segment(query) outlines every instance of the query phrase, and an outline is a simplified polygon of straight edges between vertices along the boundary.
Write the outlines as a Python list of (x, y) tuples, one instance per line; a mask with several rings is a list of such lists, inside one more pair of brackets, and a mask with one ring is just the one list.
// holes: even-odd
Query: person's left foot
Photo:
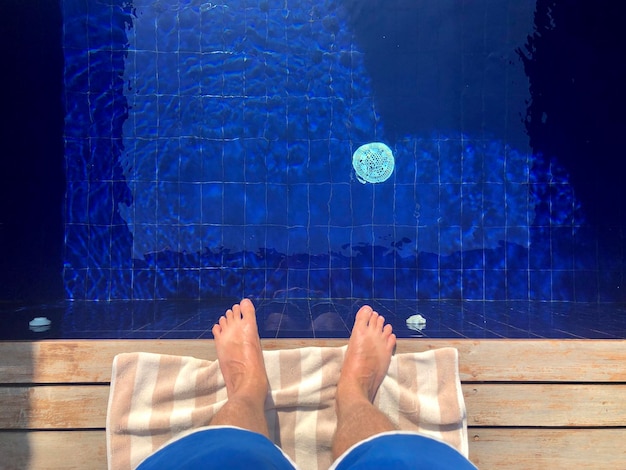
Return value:
[(254, 306), (249, 299), (243, 299), (240, 304), (236, 304), (222, 316), (212, 330), (215, 340), (219, 366), (224, 377), (227, 390), (228, 398), (238, 397), (256, 400), (264, 400), (268, 390), (268, 382), (258, 330)]
[(388, 370), (396, 341), (396, 337), (392, 332), (392, 326), (385, 323), (385, 319), (368, 306), (363, 306), (357, 313), (338, 382), (336, 400), (339, 409), (343, 403), (353, 403), (360, 398), (372, 401)]

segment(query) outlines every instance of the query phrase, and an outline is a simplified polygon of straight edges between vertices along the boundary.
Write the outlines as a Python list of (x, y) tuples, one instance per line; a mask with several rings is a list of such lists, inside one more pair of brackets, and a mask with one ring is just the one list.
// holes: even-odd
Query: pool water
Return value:
[[(9, 216), (0, 220), (3, 254), (0, 313), (5, 321), (1, 339), (119, 338), (211, 338), (211, 325), (236, 300), (254, 293), (261, 337), (347, 338), (356, 309), (367, 302), (386, 317), (400, 337), (447, 338), (623, 338), (626, 334), (626, 161), (619, 136), (626, 135), (626, 62), (619, 59), (626, 45), (618, 2), (600, 7), (586, 0), (469, 2), (398, 0), (232, 0), (228, 2), (128, 0), (66, 0), (23, 5), (23, 16), (5, 15), (13, 23), (9, 61), (15, 78), (6, 112), (14, 118), (8, 132), (3, 203)], [(382, 142), (393, 152), (385, 176), (369, 181), (352, 166), (355, 149), (372, 142)], [(51, 326), (30, 329), (30, 320), (47, 317)], [(407, 319), (417, 314), (425, 321), (407, 326)]]
[[(367, 303), (386, 318), (399, 338), (520, 338), (603, 339), (626, 338), (626, 303), (599, 303), (496, 301), (486, 302), (386, 300), (363, 301), (354, 299), (331, 301), (324, 299), (275, 299), (256, 301), (259, 330), (261, 338), (348, 338), (357, 308)], [(2, 304), (0, 311), (6, 326), (0, 330), (1, 340), (73, 339), (212, 339), (211, 328), (228, 307), (235, 303), (236, 299), (221, 299), (209, 301), (157, 301), (63, 302), (41, 305)], [(50, 330), (35, 332), (29, 326), (29, 322), (39, 316), (51, 320)], [(408, 327), (406, 319), (418, 314), (426, 320), (422, 329)]]
[[(559, 126), (571, 113), (566, 105), (554, 110), (541, 100), (542, 86), (556, 78), (552, 61), (541, 62), (559, 40), (570, 33), (568, 20), (544, 25), (558, 13), (532, 1), (418, 2), (407, 0), (321, 0), (208, 3), (202, 1), (156, 2), (149, 0), (98, 2), (63, 0), (63, 41), (66, 115), (64, 133), (67, 184), (63, 278), (66, 297), (75, 300), (148, 300), (179, 298), (243, 297), (251, 292), (267, 297), (280, 290), (303, 289), (327, 299), (371, 298), (494, 301), (624, 302), (626, 264), (620, 207), (626, 198), (612, 197), (602, 204), (579, 201), (569, 157), (599, 165), (603, 158), (617, 153), (600, 151), (604, 138), (575, 145), (580, 123), (570, 129), (564, 142), (540, 124)], [(373, 141), (390, 147), (394, 160), (393, 172), (383, 181), (367, 182), (352, 168), (353, 151)], [(593, 221), (599, 205), (613, 208), (601, 221), (611, 238), (600, 243)], [(592, 181), (600, 195), (608, 177), (620, 173), (614, 168), (601, 178), (582, 178), (583, 185)], [(596, 120), (619, 117), (581, 111), (578, 119), (593, 117), (587, 128), (601, 127)], [(562, 1), (563, 18), (578, 10)], [(573, 73), (584, 69), (577, 54)], [(574, 81), (570, 75), (552, 94)], [(542, 142), (544, 135), (554, 135), (555, 141)]]

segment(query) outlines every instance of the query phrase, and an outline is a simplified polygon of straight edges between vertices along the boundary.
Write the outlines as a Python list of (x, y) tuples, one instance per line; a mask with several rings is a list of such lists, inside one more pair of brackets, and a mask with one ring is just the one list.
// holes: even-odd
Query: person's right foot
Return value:
[(225, 381), (228, 398), (238, 397), (256, 400), (263, 402), (268, 390), (268, 381), (257, 326), (254, 306), (249, 299), (243, 299), (240, 304), (236, 304), (222, 316), (212, 330), (215, 340), (219, 366)]
[(341, 400), (351, 400), (362, 397), (372, 402), (377, 391), (387, 372), (396, 341), (396, 337), (392, 332), (392, 326), (384, 323), (384, 318), (367, 306), (363, 306), (357, 313), (346, 353), (337, 388), (337, 397), (338, 405)]

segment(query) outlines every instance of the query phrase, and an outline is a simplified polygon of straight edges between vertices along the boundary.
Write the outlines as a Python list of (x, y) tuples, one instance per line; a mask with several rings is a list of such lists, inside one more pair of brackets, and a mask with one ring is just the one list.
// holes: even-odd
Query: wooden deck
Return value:
[[(459, 349), (461, 378), (468, 414), (470, 458), (480, 469), (626, 469), (626, 340), (418, 340), (400, 339), (396, 352), (411, 352), (449, 346)], [(193, 356), (213, 360), (216, 356), (212, 340), (65, 340), (34, 342), (0, 342), (0, 469), (106, 469), (105, 421), (112, 359), (117, 353), (139, 351)], [(263, 340), (264, 349), (281, 349), (306, 346), (336, 346), (345, 344), (346, 340), (285, 340)]]

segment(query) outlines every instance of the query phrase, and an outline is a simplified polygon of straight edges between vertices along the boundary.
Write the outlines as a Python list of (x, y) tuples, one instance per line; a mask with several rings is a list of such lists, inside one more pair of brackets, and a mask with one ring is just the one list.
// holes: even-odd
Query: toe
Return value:
[(236, 304), (232, 306), (233, 318), (235, 320), (240, 320), (241, 318), (241, 309), (239, 304)]
[(385, 324), (385, 318), (381, 315), (379, 315), (376, 321), (376, 325), (375, 326), (377, 331), (382, 331)]
[(255, 318), (255, 309), (253, 304), (250, 299), (245, 298), (241, 301), (240, 306), (241, 314), (244, 319)]
[(373, 313), (372, 308), (367, 305), (363, 305), (359, 310), (356, 315), (354, 326), (357, 327), (366, 327), (368, 324), (371, 317)]
[(378, 320), (379, 319), (379, 315), (376, 311), (372, 311), (371, 315), (369, 319), (368, 327), (374, 329), (376, 329)]
[(235, 316), (232, 309), (228, 309), (230, 310), (227, 310), (223, 318), (224, 318), (228, 321), (232, 321), (233, 320)]
[(222, 328), (219, 324), (215, 324), (212, 329), (212, 333), (214, 337), (216, 337), (220, 335), (222, 330)]

